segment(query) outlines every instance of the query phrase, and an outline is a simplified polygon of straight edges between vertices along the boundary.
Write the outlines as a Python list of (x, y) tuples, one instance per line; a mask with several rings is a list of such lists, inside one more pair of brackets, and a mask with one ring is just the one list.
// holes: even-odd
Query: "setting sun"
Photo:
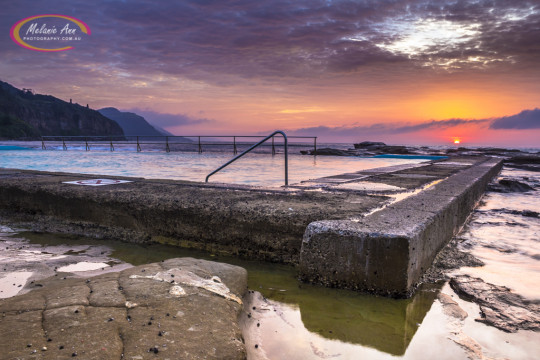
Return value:
[(455, 139), (453, 140), (454, 144), (460, 144), (460, 139)]

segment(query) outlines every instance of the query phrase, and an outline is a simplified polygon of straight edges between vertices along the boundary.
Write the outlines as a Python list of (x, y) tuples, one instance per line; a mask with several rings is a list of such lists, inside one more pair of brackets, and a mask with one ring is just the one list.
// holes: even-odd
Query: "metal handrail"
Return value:
[(205, 182), (208, 182), (209, 177), (221, 170), (232, 163), (251, 151), (268, 140), (268, 139), (273, 138), (276, 134), (280, 134), (283, 136), (284, 140), (285, 176), (285, 186), (288, 186), (288, 142), (286, 134), (282, 131), (278, 130), (269, 135), (243, 152), (239, 155), (230, 160), (206, 176)]

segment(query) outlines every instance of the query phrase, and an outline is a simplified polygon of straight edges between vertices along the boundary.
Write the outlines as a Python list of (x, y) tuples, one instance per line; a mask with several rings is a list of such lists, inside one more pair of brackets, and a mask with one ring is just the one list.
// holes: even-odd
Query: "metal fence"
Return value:
[[(167, 152), (176, 151), (196, 151), (199, 153), (209, 150), (213, 147), (230, 148), (235, 156), (241, 147), (250, 147), (255, 142), (265, 138), (265, 136), (247, 135), (218, 135), (214, 136), (210, 135), (182, 136), (150, 136), (143, 135), (139, 136), (41, 136), (42, 150), (52, 147), (61, 145), (63, 150), (78, 147), (84, 147), (85, 151), (89, 151), (94, 147), (98, 146), (102, 148), (107, 147), (110, 151), (114, 151), (118, 146), (133, 145), (138, 153), (146, 148), (150, 149), (151, 144), (152, 150), (160, 148)], [(289, 141), (288, 147), (303, 147), (317, 149), (317, 137), (311, 136), (288, 136)], [(276, 153), (276, 148), (283, 145), (283, 139), (272, 136), (271, 141), (267, 146), (271, 148), (272, 155)]]

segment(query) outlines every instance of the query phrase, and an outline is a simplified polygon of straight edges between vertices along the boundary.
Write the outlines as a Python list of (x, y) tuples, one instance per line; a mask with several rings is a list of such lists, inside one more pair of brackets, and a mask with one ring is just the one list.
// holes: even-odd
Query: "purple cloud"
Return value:
[(492, 129), (540, 129), (540, 109), (536, 108), (532, 110), (525, 110), (516, 115), (503, 117), (494, 120), (490, 127)]
[(316, 135), (338, 136), (343, 137), (378, 135), (389, 135), (410, 133), (423, 130), (436, 129), (444, 129), (469, 124), (478, 124), (480, 125), (487, 124), (492, 120), (484, 119), (476, 120), (456, 119), (438, 120), (434, 120), (417, 124), (389, 123), (378, 123), (366, 126), (351, 126), (333, 127), (323, 126), (304, 128), (288, 131), (293, 135), (303, 136)]

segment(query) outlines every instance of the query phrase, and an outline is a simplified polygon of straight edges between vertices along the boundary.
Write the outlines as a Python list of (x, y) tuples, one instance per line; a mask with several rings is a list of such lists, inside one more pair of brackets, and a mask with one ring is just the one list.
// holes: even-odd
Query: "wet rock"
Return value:
[(443, 307), (443, 311), (446, 315), (460, 320), (464, 320), (468, 316), (467, 312), (460, 307), (457, 302), (453, 300), (450, 296), (439, 292), (438, 298), (441, 303)]
[(513, 157), (505, 162), (505, 164), (507, 163), (520, 164), (536, 164), (540, 165), (540, 156), (526, 155), (519, 155)]
[(383, 147), (387, 146), (386, 144), (382, 142), (377, 142), (366, 141), (359, 143), (355, 143), (354, 146), (355, 149), (370, 149)]
[(460, 275), (453, 277), (450, 281), (450, 285), (455, 292), (461, 297), (467, 300), (472, 301), (480, 305), (481, 317), (475, 320), (498, 328), (507, 332), (516, 332), (519, 330), (527, 330), (540, 331), (540, 301), (532, 301), (525, 299), (519, 295), (512, 292), (506, 287), (485, 283), (482, 279), (471, 277), (467, 275)]
[(413, 148), (402, 146), (388, 145), (382, 142), (375, 142), (365, 141), (363, 142), (354, 144), (354, 148), (358, 150), (367, 151), (371, 152), (374, 154), (417, 154), (419, 150), (417, 148)]
[(435, 283), (447, 279), (447, 273), (451, 270), (458, 269), (462, 267), (475, 267), (484, 266), (483, 262), (471, 254), (459, 248), (459, 238), (454, 238), (438, 253), (432, 265), (424, 274), (422, 278), (422, 282), (429, 283)]
[(353, 156), (356, 154), (349, 151), (330, 148), (321, 148), (319, 149), (310, 151), (310, 155), (316, 155), (335, 156)]
[[(200, 287), (186, 286), (191, 296), (178, 298), (169, 294), (170, 283), (150, 278), (130, 278), (131, 275), (141, 274), (141, 267), (134, 267), (115, 274), (109, 273), (92, 278), (92, 285), (96, 299), (91, 296), (85, 279), (73, 278), (62, 280), (54, 277), (42, 280), (45, 286), (20, 296), (0, 300), (0, 313), (5, 313), (0, 322), (0, 347), (3, 353), (1, 359), (29, 358), (29, 350), (47, 347), (46, 358), (53, 359), (79, 356), (86, 359), (109, 359), (132, 358), (177, 358), (180, 353), (187, 358), (214, 358), (217, 352), (221, 358), (234, 359), (245, 359), (246, 350), (237, 320), (242, 308), (240, 304)], [(247, 288), (247, 274), (245, 270), (235, 266), (188, 258), (183, 258), (147, 265), (145, 274), (153, 278), (158, 272), (165, 273), (180, 267), (209, 280), (219, 276), (221, 283), (237, 296), (242, 297)], [(158, 334), (166, 341), (168, 332), (181, 335), (164, 346), (155, 344)], [(133, 324), (146, 324), (150, 319), (154, 320), (153, 326), (133, 326)], [(124, 306), (127, 302), (140, 305), (130, 308)], [(180, 317), (164, 316), (170, 314), (185, 314)], [(119, 286), (123, 286), (123, 293), (118, 290)], [(57, 346), (48, 346), (53, 343), (63, 345)], [(115, 296), (105, 296), (113, 292)]]
[(496, 184), (490, 184), (487, 189), (494, 192), (506, 193), (513, 192), (523, 192), (532, 191), (535, 189), (530, 186), (524, 183), (520, 182), (516, 180), (508, 179), (502, 179)]
[(540, 214), (537, 212), (529, 210), (521, 210), (497, 209), (493, 209), (492, 212), (500, 212), (508, 214), (524, 216), (525, 217), (529, 217), (536, 218), (540, 217)]

